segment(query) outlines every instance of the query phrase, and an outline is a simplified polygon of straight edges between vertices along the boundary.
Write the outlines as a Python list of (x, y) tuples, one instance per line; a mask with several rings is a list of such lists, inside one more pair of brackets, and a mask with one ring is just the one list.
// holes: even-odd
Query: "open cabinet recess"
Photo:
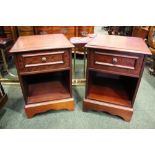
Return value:
[(48, 73), (46, 73), (34, 75), (23, 76), (23, 79), (27, 89), (25, 90), (27, 94), (27, 104), (39, 103), (40, 102), (51, 101), (55, 100), (64, 99), (71, 97), (70, 93), (71, 91), (69, 86), (70, 86), (69, 80), (66, 79), (69, 79), (69, 70), (65, 71), (63, 71)]

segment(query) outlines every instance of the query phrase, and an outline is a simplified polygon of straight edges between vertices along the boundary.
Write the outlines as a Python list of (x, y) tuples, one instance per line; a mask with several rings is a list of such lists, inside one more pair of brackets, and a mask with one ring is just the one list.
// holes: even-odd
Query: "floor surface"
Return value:
[(85, 86), (73, 86), (73, 93), (75, 101), (75, 110), (71, 112), (66, 110), (56, 111), (50, 111), (37, 115), (30, 119), (27, 118), (24, 111), (24, 102), (23, 97), (21, 91), (20, 85), (3, 85), (8, 95), (9, 99), (7, 103), (4, 108), (0, 110), (0, 128), (6, 128), (13, 129), (24, 128), (28, 129), (53, 128), (58, 129), (56, 128), (73, 129), (95, 129), (93, 128), (102, 129), (114, 129), (147, 128), (155, 128), (155, 76), (151, 76), (148, 72), (148, 68), (145, 68), (142, 79), (137, 96), (135, 101), (134, 108), (134, 113), (131, 122), (127, 122), (117, 116), (113, 116), (107, 113), (101, 112), (93, 112), (95, 111), (83, 112), (82, 109), (82, 104), (85, 92)]

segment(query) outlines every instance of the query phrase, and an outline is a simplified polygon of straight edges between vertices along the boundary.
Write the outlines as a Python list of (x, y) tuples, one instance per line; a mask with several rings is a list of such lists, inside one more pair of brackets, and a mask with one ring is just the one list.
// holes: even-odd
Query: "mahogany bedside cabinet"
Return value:
[(86, 45), (88, 53), (87, 73), (86, 94), (83, 105), (83, 111), (93, 110), (107, 112), (111, 114), (121, 116), (125, 121), (130, 121), (133, 113), (133, 108), (134, 102), (138, 89), (143, 71), (144, 67), (144, 59), (145, 55), (149, 55), (151, 54), (148, 48), (143, 39), (134, 37), (130, 37), (109, 35), (98, 35)]
[(71, 54), (73, 46), (66, 37), (62, 34), (50, 34), (46, 35), (42, 35), (22, 36), (18, 38), (18, 39), (10, 51), (10, 53), (14, 55), (16, 60), (16, 66), (21, 86), (25, 102), (25, 111), (29, 119), (34, 116), (32, 115), (50, 110), (59, 110), (61, 109), (74, 110), (74, 101), (72, 97), (72, 67)]

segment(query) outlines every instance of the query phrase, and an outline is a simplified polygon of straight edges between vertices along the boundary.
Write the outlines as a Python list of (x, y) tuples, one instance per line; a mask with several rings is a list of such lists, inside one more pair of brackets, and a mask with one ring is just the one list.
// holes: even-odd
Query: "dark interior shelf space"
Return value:
[(70, 95), (69, 86), (69, 80), (66, 79), (69, 79), (69, 71), (62, 71), (60, 72), (55, 72), (46, 74), (44, 73), (45, 74), (32, 75), (25, 76), (24, 79), (25, 84), (27, 87), (27, 92), (26, 92), (28, 97), (27, 100), (27, 104), (31, 104), (36, 103), (49, 101), (63, 99), (71, 97)]
[(123, 76), (114, 75), (105, 73), (101, 73), (93, 71), (90, 71), (89, 76), (90, 78), (88, 86), (88, 96), (86, 96), (90, 99), (96, 100), (104, 102), (111, 103), (123, 106), (132, 107), (132, 103), (135, 87), (135, 85), (137, 81), (137, 79), (135, 78)]

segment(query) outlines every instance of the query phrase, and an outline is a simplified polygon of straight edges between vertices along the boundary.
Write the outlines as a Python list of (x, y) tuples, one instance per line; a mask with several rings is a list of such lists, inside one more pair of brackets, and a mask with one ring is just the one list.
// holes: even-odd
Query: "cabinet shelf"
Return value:
[[(88, 87), (88, 93), (87, 98), (90, 99), (104, 102), (111, 103), (119, 105), (128, 107), (132, 107), (133, 88), (133, 84), (136, 80), (136, 78), (131, 78), (129, 79), (128, 77), (115, 75), (105, 73), (101, 73), (93, 71), (90, 71), (90, 83), (91, 83)], [(130, 82), (130, 86), (126, 83)]]
[(24, 77), (25, 81), (26, 84), (27, 82), (27, 104), (31, 104), (43, 102), (56, 100), (65, 99), (71, 97), (69, 90), (68, 84), (66, 80), (66, 76), (68, 75), (69, 77), (69, 71), (63, 71), (59, 72), (54, 72), (49, 74), (43, 73), (45, 74), (32, 75), (26, 76)]
[(62, 99), (69, 98), (70, 96), (69, 91), (65, 87), (61, 81), (47, 81), (49, 82), (45, 81), (47, 82), (42, 82), (34, 84), (30, 84), (29, 87), (28, 94), (29, 92), (28, 97), (28, 104), (36, 103), (41, 102), (48, 101), (57, 100), (61, 98)]

